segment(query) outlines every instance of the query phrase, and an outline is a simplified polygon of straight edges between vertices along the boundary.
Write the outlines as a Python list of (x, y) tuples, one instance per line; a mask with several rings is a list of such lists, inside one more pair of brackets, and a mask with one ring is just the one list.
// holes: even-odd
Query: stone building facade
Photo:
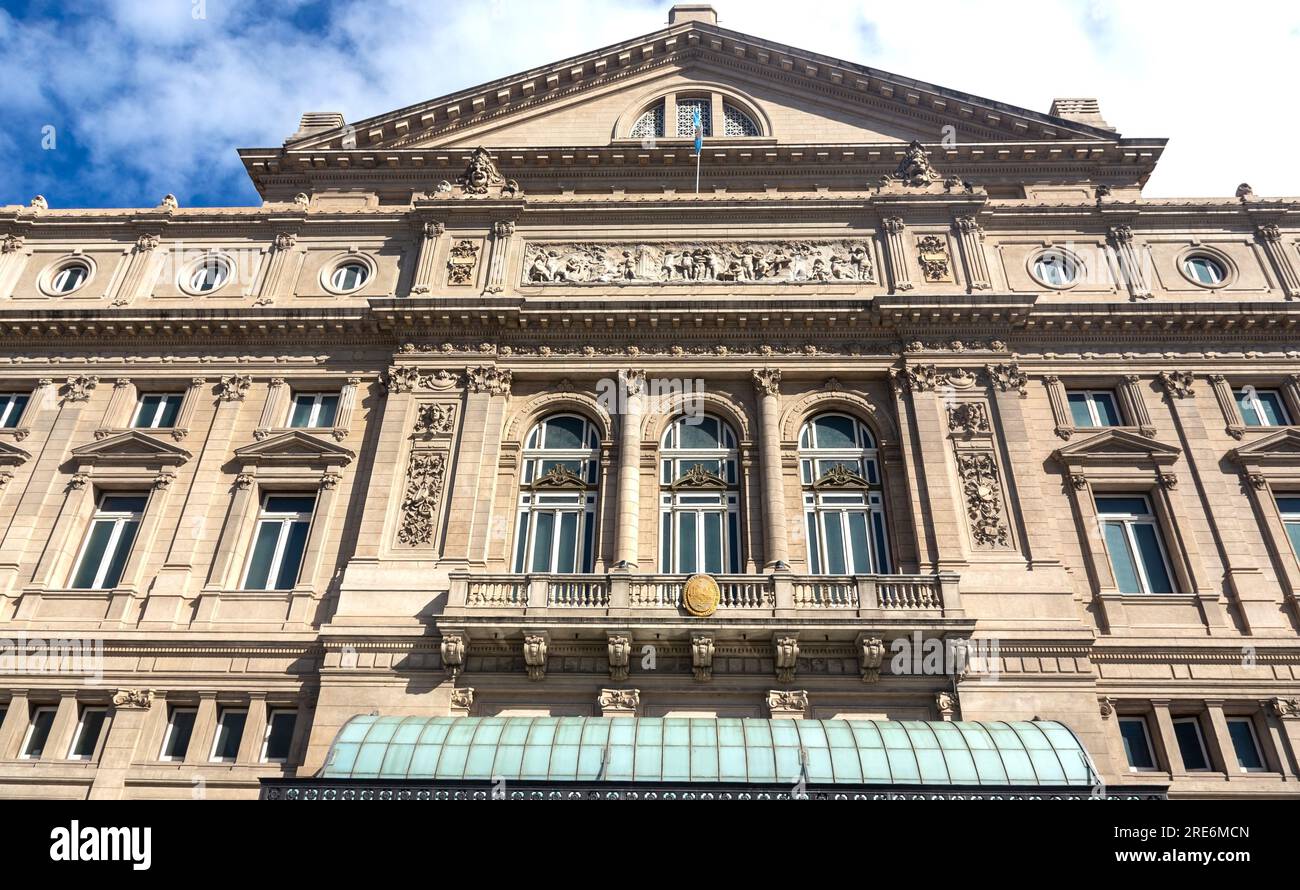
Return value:
[(729, 31), (708, 7), (677, 6), (666, 27), (633, 40), (354, 124), (312, 112), (283, 146), (240, 152), (265, 203), (256, 207), (63, 210), (43, 200), (0, 209), (0, 608), (0, 796), (252, 797), (262, 781), (317, 774), (340, 727), (356, 715), (732, 717), (920, 721), (1059, 721), (1075, 733), (1107, 787), (1166, 786), (1176, 795), (1283, 796), (1300, 790), (1300, 199), (1263, 198), (1243, 184), (1233, 199), (1150, 200), (1141, 194), (1166, 142), (1119, 135), (1091, 99), (1061, 99), (1042, 114)]

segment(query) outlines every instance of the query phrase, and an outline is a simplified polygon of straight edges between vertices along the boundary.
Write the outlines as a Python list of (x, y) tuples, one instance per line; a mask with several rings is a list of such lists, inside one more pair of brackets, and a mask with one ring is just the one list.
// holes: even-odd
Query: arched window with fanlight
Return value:
[(739, 523), (739, 486), (737, 440), (730, 426), (713, 415), (687, 416), (678, 417), (663, 434), (660, 453), (660, 571), (675, 574), (707, 573), (714, 574), (738, 574), (740, 570)]
[(826, 413), (805, 422), (800, 434), (799, 461), (807, 533), (809, 565), (813, 574), (842, 575), (889, 573), (891, 568), (880, 465), (875, 439), (864, 423), (846, 414)]
[(530, 430), (523, 449), (514, 564), (516, 572), (563, 573), (587, 573), (593, 570), (596, 508), (599, 466), (599, 434), (595, 425), (584, 417), (574, 414), (556, 414), (544, 418)]

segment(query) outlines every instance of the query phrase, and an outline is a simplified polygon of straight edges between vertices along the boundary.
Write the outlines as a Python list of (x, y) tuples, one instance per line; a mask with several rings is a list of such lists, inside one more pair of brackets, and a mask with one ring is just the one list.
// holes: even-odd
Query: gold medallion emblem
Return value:
[(683, 604), (689, 614), (698, 617), (707, 617), (715, 613), (720, 601), (720, 592), (717, 582), (712, 576), (705, 574), (696, 574), (688, 578), (683, 589)]

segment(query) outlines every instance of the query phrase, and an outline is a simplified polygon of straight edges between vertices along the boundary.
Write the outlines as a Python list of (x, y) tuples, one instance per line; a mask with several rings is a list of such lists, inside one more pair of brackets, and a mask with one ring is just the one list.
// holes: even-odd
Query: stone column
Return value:
[(640, 446), (643, 405), (642, 401), (646, 380), (644, 370), (620, 372), (620, 394), (625, 402), (624, 410), (619, 417), (619, 447), (616, 548), (614, 556), (615, 568), (638, 569), (640, 522)]
[(765, 540), (765, 569), (789, 570), (789, 539), (782, 473), (779, 426), (781, 401), (780, 396), (781, 370), (765, 368), (752, 370), (751, 374), (760, 406), (760, 449), (762, 466)]
[(421, 227), (418, 255), (410, 294), (415, 297), (430, 294), (435, 278), (436, 269), (435, 262), (439, 238), (446, 231), (442, 222), (424, 222)]
[(502, 417), (511, 386), (511, 372), (489, 367), (467, 368), (465, 410), (457, 457), (457, 469), (451, 490), (444, 554), (451, 564), (482, 563), (485, 559), (500, 444)]
[[(59, 470), (73, 441), (84, 402), (65, 402), (60, 405), (47, 435), (38, 448), (31, 446), (37, 454), (28, 484), (21, 493), (0, 541), (0, 621), (8, 620), (18, 580), (18, 572), (38, 516), (46, 500), (65, 479)], [(56, 387), (51, 379), (42, 379), (35, 390), (24, 416), (25, 425), (44, 427), (44, 418), (38, 417), (56, 402)]]
[(116, 307), (128, 305), (144, 292), (147, 279), (146, 274), (155, 251), (160, 243), (160, 237), (155, 234), (141, 234), (137, 239), (135, 246), (129, 257), (126, 271), (119, 283), (111, 304)]
[(1134, 299), (1144, 299), (1152, 297), (1150, 286), (1146, 279), (1139, 252), (1135, 246), (1134, 233), (1128, 225), (1112, 226), (1108, 232), (1119, 263), (1121, 273), (1125, 283)]
[(251, 691), (250, 698), (245, 725), (236, 760), (238, 764), (258, 764), (261, 759), (261, 748), (266, 729), (268, 714), (266, 703), (266, 693), (262, 691)]
[(333, 431), (333, 435), (336, 440), (341, 440), (347, 437), (349, 433), (353, 414), (358, 398), (358, 390), (363, 381), (361, 377), (349, 377), (341, 391)]
[(969, 289), (973, 291), (990, 289), (992, 285), (984, 250), (984, 231), (974, 216), (961, 216), (956, 218), (955, 223), (959, 233), (959, 244)]
[(109, 401), (95, 434), (97, 439), (101, 439), (125, 428), (130, 423), (136, 399), (135, 390), (129, 378), (118, 378), (115, 382)]
[(3, 720), (0, 724), (0, 761), (11, 760), (17, 757), (18, 749), (30, 720), (30, 703), (25, 689), (12, 689)]
[(296, 233), (286, 231), (278, 233), (275, 237), (272, 246), (267, 271), (262, 280), (260, 290), (255, 305), (260, 306), (271, 304), (281, 292), (283, 283), (296, 243)]
[(486, 293), (495, 294), (503, 292), (506, 288), (506, 277), (508, 273), (508, 256), (515, 230), (515, 221), (499, 221), (494, 224), (489, 264)]
[[(141, 741), (142, 729), (153, 712), (154, 700), (152, 692), (122, 690), (115, 695), (109, 715), (107, 736), (103, 744), (88, 798), (93, 800), (106, 799), (119, 799), (122, 795), (126, 777)], [(165, 719), (166, 704), (160, 702), (159, 707)], [(155, 759), (147, 756), (142, 759)]]
[(200, 700), (192, 732), (184, 759), (185, 764), (201, 764), (209, 762), (219, 717), (215, 691), (200, 692)]
[(887, 217), (882, 220), (882, 228), (885, 234), (886, 251), (891, 283), (891, 293), (907, 292), (915, 287), (911, 281), (906, 250), (903, 239), (905, 228), (903, 220), (899, 217)]
[(28, 255), (24, 250), (25, 238), (20, 235), (9, 234), (0, 239), (0, 295), (8, 295), (10, 286), (10, 282), (20, 271)]
[(254, 438), (259, 440), (267, 438), (272, 430), (288, 427), (287, 418), (287, 405), (288, 389), (285, 379), (281, 377), (272, 377), (269, 382), (267, 394), (262, 413), (254, 433)]
[(1300, 297), (1300, 277), (1293, 263), (1289, 252), (1283, 242), (1279, 227), (1275, 224), (1268, 224), (1257, 227), (1256, 234), (1278, 277), (1279, 283), (1285, 295), (1290, 298)]

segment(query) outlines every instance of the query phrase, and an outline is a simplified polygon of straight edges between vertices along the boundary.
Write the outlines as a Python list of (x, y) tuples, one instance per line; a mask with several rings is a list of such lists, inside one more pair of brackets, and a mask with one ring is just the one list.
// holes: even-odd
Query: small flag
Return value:
[(693, 110), (693, 121), (694, 143), (695, 150), (697, 154), (702, 151), (703, 141), (703, 131), (700, 107), (696, 106)]

